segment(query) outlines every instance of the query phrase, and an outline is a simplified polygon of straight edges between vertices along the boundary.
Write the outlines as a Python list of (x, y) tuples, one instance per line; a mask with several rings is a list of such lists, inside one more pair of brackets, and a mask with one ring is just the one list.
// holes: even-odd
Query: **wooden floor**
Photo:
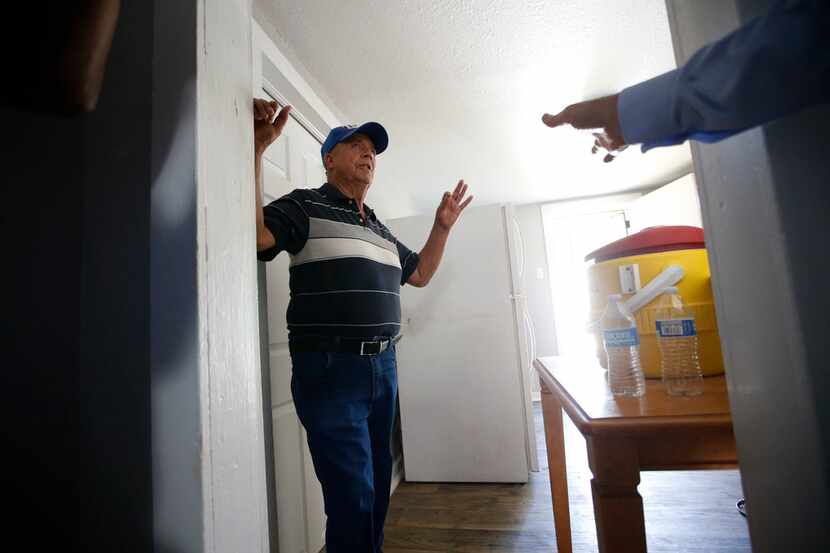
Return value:
[[(401, 483), (393, 495), (385, 529), (385, 553), (464, 552), (551, 552), (556, 551), (540, 404), (535, 404), (537, 436), (541, 472), (531, 474), (529, 484), (435, 484)], [(734, 506), (741, 495), (740, 477), (738, 471), (701, 471), (697, 472), (644, 472), (639, 490), (643, 498), (649, 552), (747, 553), (751, 551), (746, 523)], [(596, 537), (590, 491), (591, 474), (588, 468), (584, 440), (566, 417), (566, 447), (574, 552), (597, 552)]]

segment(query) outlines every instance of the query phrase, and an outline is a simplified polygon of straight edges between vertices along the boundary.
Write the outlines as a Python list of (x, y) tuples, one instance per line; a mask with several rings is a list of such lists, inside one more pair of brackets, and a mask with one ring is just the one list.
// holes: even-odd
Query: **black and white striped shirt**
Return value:
[(328, 336), (371, 338), (396, 336), (400, 330), (400, 289), (418, 265), (418, 255), (399, 242), (364, 203), (366, 221), (362, 221), (356, 203), (342, 194), (335, 186), (328, 183), (317, 189), (298, 189), (264, 207), (264, 222), (276, 239), (275, 247), (258, 253), (259, 260), (270, 261), (283, 249), (290, 254), (290, 287), (291, 297), (287, 313), (289, 337)]

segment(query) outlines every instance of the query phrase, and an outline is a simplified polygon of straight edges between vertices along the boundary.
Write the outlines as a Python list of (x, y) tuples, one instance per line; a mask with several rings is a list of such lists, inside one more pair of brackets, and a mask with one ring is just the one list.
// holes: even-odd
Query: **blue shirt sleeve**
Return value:
[(625, 89), (620, 95), (618, 103), (620, 122), (625, 140), (630, 144), (641, 143), (643, 151), (656, 147), (678, 144), (690, 139), (706, 142), (714, 142), (755, 126), (774, 120), (813, 105), (830, 102), (830, 3), (825, 0), (789, 0), (776, 3), (768, 13), (753, 20), (720, 40), (701, 49), (682, 67)]

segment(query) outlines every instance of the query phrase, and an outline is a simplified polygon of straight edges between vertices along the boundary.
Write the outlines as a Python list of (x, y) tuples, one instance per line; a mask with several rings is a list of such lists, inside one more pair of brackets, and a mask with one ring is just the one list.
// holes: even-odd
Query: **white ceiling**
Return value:
[(310, 74), (337, 111), (354, 123), (377, 119), (390, 131), (390, 147), (380, 158), (370, 201), (387, 218), (433, 211), (442, 193), (464, 177), (480, 205), (498, 202), (528, 203), (627, 190), (665, 183), (691, 170), (691, 158), (687, 145), (641, 153), (633, 148), (607, 166), (589, 153), (593, 137), (567, 129), (550, 130), (539, 122), (543, 111), (554, 113), (570, 103), (615, 91), (675, 67), (664, 0), (314, 0), (259, 0), (279, 43)]

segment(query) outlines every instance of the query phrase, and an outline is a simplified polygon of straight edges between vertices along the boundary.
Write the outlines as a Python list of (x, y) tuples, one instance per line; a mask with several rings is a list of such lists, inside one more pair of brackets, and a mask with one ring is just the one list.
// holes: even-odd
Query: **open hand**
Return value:
[(592, 149), (594, 155), (602, 150), (607, 152), (603, 159), (606, 163), (614, 160), (616, 156), (627, 147), (619, 121), (618, 106), (618, 93), (593, 100), (570, 105), (558, 114), (554, 115), (545, 113), (542, 117), (543, 123), (551, 128), (567, 124), (576, 129), (583, 130), (591, 130), (595, 140)]
[(253, 99), (254, 125), (255, 151), (260, 154), (272, 143), (279, 137), (288, 120), (288, 115), (291, 110), (291, 106), (285, 106), (280, 111), (278, 102), (258, 99)]
[(449, 231), (455, 223), (463, 210), (469, 205), (474, 196), (470, 196), (464, 199), (468, 189), (462, 178), (458, 183), (453, 193), (445, 192), (441, 202), (436, 212), (435, 224), (444, 230)]

